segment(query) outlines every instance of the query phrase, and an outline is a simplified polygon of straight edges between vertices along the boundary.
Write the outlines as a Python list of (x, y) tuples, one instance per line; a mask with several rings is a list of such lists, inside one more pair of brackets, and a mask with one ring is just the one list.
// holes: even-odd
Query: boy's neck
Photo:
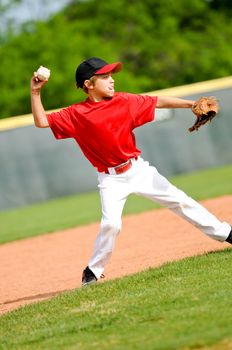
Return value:
[(107, 101), (111, 100), (113, 96), (111, 97), (96, 97), (95, 95), (95, 97), (88, 95), (88, 99), (92, 102), (98, 103), (97, 102)]
[(90, 101), (95, 102), (100, 102), (104, 100), (105, 99), (101, 96), (97, 96), (90, 94), (88, 94), (88, 97)]
[(104, 101), (111, 100), (113, 96), (111, 97), (95, 96), (94, 96), (90, 94), (88, 94), (88, 98), (91, 102), (95, 102), (96, 103)]

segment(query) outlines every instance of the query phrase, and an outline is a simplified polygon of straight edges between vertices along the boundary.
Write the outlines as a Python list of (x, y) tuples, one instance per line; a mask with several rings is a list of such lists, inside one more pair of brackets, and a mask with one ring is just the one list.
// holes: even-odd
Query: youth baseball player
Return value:
[(96, 168), (102, 208), (102, 217), (99, 232), (95, 241), (93, 253), (82, 275), (82, 286), (94, 283), (103, 276), (104, 269), (111, 256), (117, 236), (121, 229), (121, 218), (124, 205), (128, 196), (132, 193), (138, 194), (164, 205), (199, 229), (205, 234), (211, 238), (222, 242), (226, 241), (232, 244), (232, 228), (228, 223), (219, 221), (215, 216), (194, 200), (174, 186), (141, 156), (141, 152), (137, 147), (133, 130), (138, 127), (154, 120), (156, 108), (193, 108), (195, 101), (170, 97), (158, 96), (154, 97), (121, 92), (115, 93), (113, 74), (119, 72), (122, 68), (122, 64), (118, 62), (110, 64), (99, 58), (94, 57), (84, 61), (76, 69), (76, 83), (78, 88), (82, 88), (87, 95), (85, 101), (70, 106), (54, 113), (46, 114), (41, 100), (40, 91), (48, 79), (40, 80), (35, 73), (31, 80), (31, 103), (35, 126), (41, 128), (50, 127), (56, 139), (74, 138), (88, 160)]

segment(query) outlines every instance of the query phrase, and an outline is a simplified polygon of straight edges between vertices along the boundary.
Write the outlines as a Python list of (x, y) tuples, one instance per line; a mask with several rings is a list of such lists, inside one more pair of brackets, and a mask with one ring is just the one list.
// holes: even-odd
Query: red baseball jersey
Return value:
[(125, 162), (130, 158), (137, 157), (142, 153), (138, 148), (137, 150), (135, 137), (133, 129), (153, 120), (155, 109), (157, 102), (157, 97), (124, 93), (115, 93), (113, 98), (97, 102), (93, 102), (88, 98), (84, 101), (70, 106), (59, 111), (47, 115), (48, 121), (51, 129), (54, 135), (57, 139), (74, 138), (80, 147), (86, 157), (99, 172), (103, 172), (109, 167), (113, 167)]

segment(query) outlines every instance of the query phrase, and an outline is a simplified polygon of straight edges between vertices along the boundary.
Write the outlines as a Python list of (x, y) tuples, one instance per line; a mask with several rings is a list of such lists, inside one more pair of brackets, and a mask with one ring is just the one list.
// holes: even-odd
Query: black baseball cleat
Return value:
[(97, 279), (93, 272), (90, 270), (88, 266), (83, 270), (82, 279), (82, 286), (85, 286), (96, 283), (97, 281)]
[(225, 241), (231, 244), (232, 244), (232, 228), (231, 226), (231, 230), (229, 235)]

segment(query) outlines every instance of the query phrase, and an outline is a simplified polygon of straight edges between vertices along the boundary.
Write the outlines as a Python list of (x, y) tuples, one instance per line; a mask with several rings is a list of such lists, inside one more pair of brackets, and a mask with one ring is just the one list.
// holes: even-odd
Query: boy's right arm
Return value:
[(31, 100), (31, 104), (32, 112), (34, 119), (35, 126), (39, 128), (45, 128), (49, 127), (49, 125), (44, 108), (41, 100), (41, 96), (40, 93), (42, 88), (47, 81), (41, 81), (37, 79), (34, 75), (31, 80), (30, 86)]

